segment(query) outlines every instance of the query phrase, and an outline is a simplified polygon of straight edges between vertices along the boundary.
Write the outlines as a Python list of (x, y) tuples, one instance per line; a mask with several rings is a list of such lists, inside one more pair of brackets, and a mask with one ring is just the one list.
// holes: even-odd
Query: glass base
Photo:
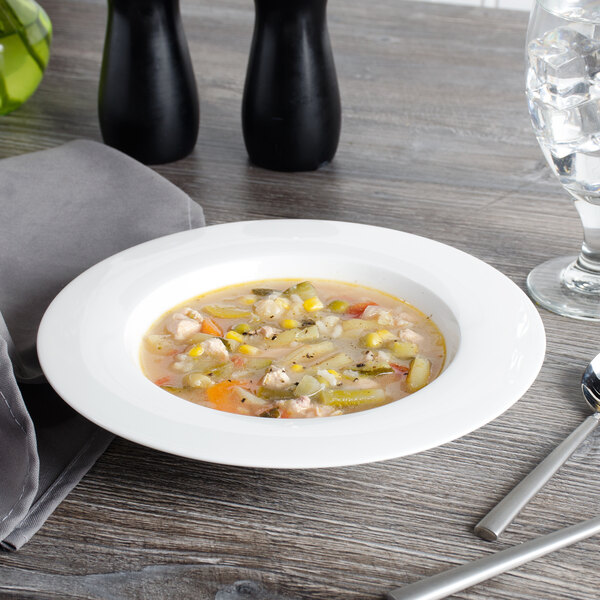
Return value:
[(600, 321), (600, 275), (586, 272), (577, 267), (577, 256), (566, 256), (552, 259), (538, 266), (531, 271), (527, 279), (527, 288), (534, 301), (547, 310), (565, 316), (583, 320)]

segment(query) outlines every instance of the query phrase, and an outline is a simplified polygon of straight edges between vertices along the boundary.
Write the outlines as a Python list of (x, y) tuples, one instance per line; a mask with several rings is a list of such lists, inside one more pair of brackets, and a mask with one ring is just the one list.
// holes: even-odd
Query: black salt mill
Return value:
[(251, 162), (265, 168), (282, 171), (303, 171), (314, 170), (332, 160), (337, 148), (341, 129), (341, 104), (333, 56), (327, 28), (326, 14), (327, 0), (255, 0), (255, 25), (246, 78), (242, 106), (242, 128), (247, 151)]
[(104, 142), (147, 164), (158, 164), (178, 160), (191, 152), (196, 143), (199, 125), (199, 102), (195, 78), (179, 9), (179, 0), (108, 0), (108, 20), (100, 80), (98, 107), (100, 126)]

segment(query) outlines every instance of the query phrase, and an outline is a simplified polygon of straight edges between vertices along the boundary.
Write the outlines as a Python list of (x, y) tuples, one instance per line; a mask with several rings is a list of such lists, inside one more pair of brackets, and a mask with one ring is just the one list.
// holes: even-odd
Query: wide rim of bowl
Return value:
[[(545, 334), (540, 316), (530, 300), (510, 279), (479, 259), (450, 246), (412, 234), (374, 226), (337, 221), (280, 219), (237, 222), (187, 231), (152, 240), (119, 253), (90, 268), (62, 290), (44, 314), (38, 336), (38, 354), (46, 378), (62, 398), (85, 417), (116, 434), (149, 447), (190, 458), (231, 465), (272, 468), (310, 468), (348, 465), (389, 459), (425, 450), (465, 435), (496, 418), (516, 402), (532, 384), (541, 368), (545, 351)], [(330, 418), (274, 420), (225, 413), (193, 404), (165, 392), (146, 379), (139, 366), (139, 347), (144, 331), (165, 311), (193, 296), (229, 284), (279, 277), (307, 278), (311, 276), (360, 283), (402, 296), (420, 309), (440, 318), (449, 346), (450, 360), (441, 376), (411, 396), (376, 409)]]

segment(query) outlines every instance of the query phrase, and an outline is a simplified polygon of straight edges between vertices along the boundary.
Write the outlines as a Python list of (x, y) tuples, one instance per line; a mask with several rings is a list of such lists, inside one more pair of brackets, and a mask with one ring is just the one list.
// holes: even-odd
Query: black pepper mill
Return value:
[(332, 160), (337, 148), (341, 126), (341, 105), (336, 73), (327, 27), (326, 14), (327, 0), (255, 0), (256, 17), (242, 104), (242, 128), (247, 151), (252, 162), (259, 166), (278, 171), (302, 171), (313, 170)]
[(199, 102), (195, 78), (179, 10), (179, 0), (108, 0), (108, 19), (100, 82), (98, 106), (100, 126), (104, 142), (147, 164), (158, 164), (178, 160), (191, 152), (196, 143), (199, 125)]

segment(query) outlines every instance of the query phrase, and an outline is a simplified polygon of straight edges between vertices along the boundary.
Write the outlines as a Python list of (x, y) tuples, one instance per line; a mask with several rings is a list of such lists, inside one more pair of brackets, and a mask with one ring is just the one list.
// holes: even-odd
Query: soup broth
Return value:
[(188, 401), (222, 411), (269, 418), (299, 418), (333, 416), (373, 408), (402, 398), (424, 387), (441, 372), (445, 357), (444, 337), (430, 318), (400, 299), (373, 289), (352, 284), (326, 280), (298, 281), (277, 279), (241, 284), (210, 292), (184, 302), (163, 315), (145, 335), (141, 350), (141, 365), (146, 376), (163, 389)]

